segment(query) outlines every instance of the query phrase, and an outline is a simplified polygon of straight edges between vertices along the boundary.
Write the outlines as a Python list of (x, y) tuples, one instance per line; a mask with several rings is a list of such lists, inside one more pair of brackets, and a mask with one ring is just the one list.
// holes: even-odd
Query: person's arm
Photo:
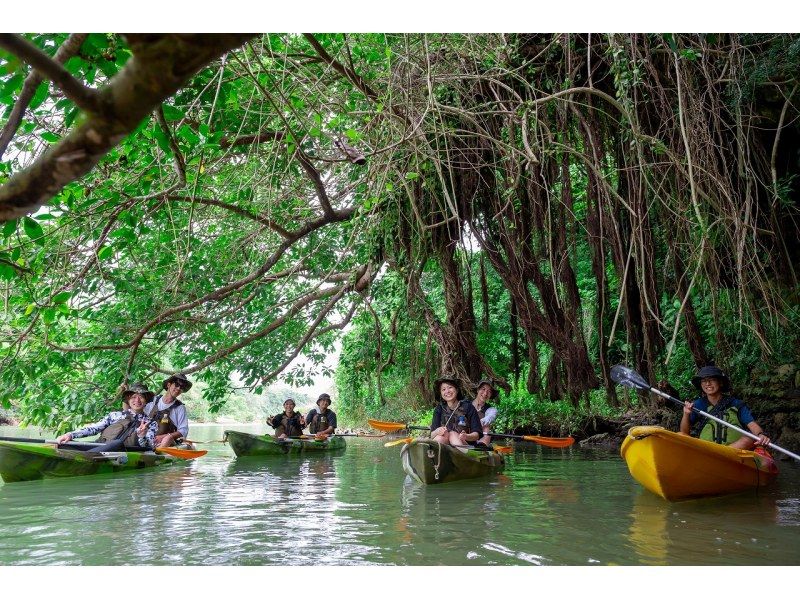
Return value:
[(444, 434), (446, 430), (442, 425), (441, 418), (442, 420), (442, 412), (441, 407), (437, 405), (434, 410), (431, 426), (431, 432), (430, 434), (431, 438)]
[(324, 433), (331, 434), (335, 433), (337, 426), (337, 417), (334, 412), (330, 411), (328, 419), (329, 426)]
[[(72, 439), (85, 437), (94, 435), (99, 433), (107, 427), (122, 417), (121, 412), (112, 412), (101, 420), (95, 423), (68, 434)], [(61, 441), (60, 438), (57, 440)]]
[(749, 408), (743, 402), (739, 401), (738, 408), (738, 418), (741, 424), (749, 430), (753, 434), (760, 437), (755, 443), (756, 446), (767, 446), (770, 442), (770, 438), (765, 435), (763, 430), (760, 425), (756, 422), (754, 417)]
[(469, 404), (466, 414), (469, 424), (469, 426), (472, 431), (469, 433), (462, 432), (458, 435), (462, 442), (473, 442), (478, 440), (481, 436), (482, 427), (479, 415), (473, 405)]
[(145, 420), (146, 427), (141, 435), (137, 432), (137, 441), (140, 447), (147, 449), (151, 449), (155, 447), (155, 438), (158, 427), (158, 423), (153, 420)]
[(683, 413), (682, 418), (680, 424), (680, 432), (683, 434), (690, 435), (691, 425), (692, 403), (688, 401), (684, 401)]
[(185, 405), (181, 405), (172, 410), (173, 419), (173, 423), (178, 430), (172, 434), (174, 439), (189, 436), (188, 416), (186, 410)]

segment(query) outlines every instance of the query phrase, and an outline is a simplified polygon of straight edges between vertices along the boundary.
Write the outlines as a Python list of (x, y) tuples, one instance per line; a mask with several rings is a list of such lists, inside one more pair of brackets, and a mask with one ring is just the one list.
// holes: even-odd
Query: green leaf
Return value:
[(43, 240), (44, 231), (40, 224), (30, 217), (25, 216), (23, 219), (23, 228), (25, 233), (31, 240), (40, 245), (44, 245), (44, 238)]
[(65, 303), (71, 297), (72, 293), (68, 291), (64, 291), (54, 296), (52, 300), (54, 304)]
[(5, 280), (12, 280), (16, 275), (16, 269), (10, 265), (4, 262), (0, 262), (0, 279)]
[(164, 152), (168, 154), (173, 154), (169, 144), (169, 141), (166, 135), (160, 128), (156, 128), (153, 133), (158, 145)]
[(41, 133), (41, 137), (46, 141), (53, 143), (54, 143), (60, 140), (61, 138), (57, 135), (51, 132), (47, 131)]
[(47, 97), (49, 92), (49, 84), (45, 82), (39, 85), (28, 107), (29, 109), (34, 110), (40, 106), (44, 101)]
[(29, 316), (36, 308), (36, 304), (34, 303), (30, 303), (26, 308), (25, 312), (24, 313), (25, 316)]
[(104, 246), (97, 252), (97, 256), (99, 260), (103, 260), (113, 256), (113, 248), (110, 246)]
[(177, 131), (178, 136), (182, 139), (187, 142), (191, 145), (196, 145), (200, 140), (197, 134), (193, 131), (191, 127), (184, 123)]
[(409, 172), (405, 174), (405, 179), (408, 180), (415, 180), (419, 178), (419, 174), (415, 172)]
[(7, 238), (15, 232), (17, 228), (18, 220), (14, 219), (15, 220), (10, 220), (5, 223), (2, 230), (2, 233), (5, 238)]
[(163, 107), (164, 116), (167, 121), (175, 121), (180, 120), (185, 117), (185, 112), (181, 109), (171, 105), (167, 104), (163, 104), (162, 109)]

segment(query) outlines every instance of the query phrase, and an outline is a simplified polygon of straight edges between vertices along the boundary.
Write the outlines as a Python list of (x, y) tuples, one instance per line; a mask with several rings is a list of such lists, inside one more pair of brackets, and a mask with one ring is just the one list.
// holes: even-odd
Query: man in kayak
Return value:
[(329, 435), (334, 433), (337, 426), (337, 416), (329, 407), (332, 402), (330, 396), (326, 393), (322, 393), (316, 401), (317, 407), (311, 410), (304, 419), (308, 426), (311, 434), (320, 435)]
[(494, 384), (493, 380), (487, 379), (481, 379), (476, 388), (476, 397), (472, 402), (479, 416), (483, 435), (477, 442), (489, 446), (491, 442), (491, 426), (497, 416), (497, 409), (487, 401), (491, 400), (494, 401), (500, 393)]
[(290, 398), (283, 401), (284, 413), (279, 414), (268, 418), (266, 423), (275, 429), (275, 437), (278, 439), (284, 439), (290, 436), (298, 436), (302, 435), (302, 430), (305, 426), (305, 420), (302, 415), (294, 411), (296, 405), (294, 400)]
[(481, 437), (482, 427), (478, 413), (470, 401), (464, 398), (461, 391), (461, 383), (457, 378), (443, 377), (434, 382), (434, 395), (442, 401), (435, 407), (431, 427), (431, 438), (442, 444), (451, 445), (464, 445), (476, 441)]
[(191, 388), (192, 384), (183, 373), (179, 372), (168, 377), (162, 384), (162, 388), (165, 392), (155, 397), (154, 401), (147, 406), (145, 410), (148, 416), (156, 422), (158, 429), (155, 441), (157, 447), (167, 447), (176, 445), (184, 438), (188, 436), (188, 418), (185, 406), (177, 397)]
[(71, 441), (76, 438), (91, 436), (100, 433), (99, 442), (103, 442), (102, 446), (92, 448), (87, 452), (107, 452), (129, 450), (148, 450), (154, 447), (155, 435), (157, 428), (156, 422), (147, 417), (144, 412), (144, 407), (152, 400), (154, 393), (148, 390), (144, 384), (136, 383), (123, 392), (123, 401), (129, 405), (129, 409), (113, 412), (98, 422), (78, 430), (61, 435), (56, 440), (59, 444)]
[[(730, 393), (730, 381), (724, 372), (716, 366), (705, 366), (690, 380), (703, 394), (692, 402), (685, 401), (679, 432), (722, 444), (726, 444), (735, 448), (751, 450), (756, 446), (767, 446), (770, 441), (754, 418), (750, 410), (745, 403)], [(759, 436), (759, 440), (755, 441), (733, 429), (693, 412), (691, 407), (706, 412), (739, 427), (746, 428), (755, 435)]]

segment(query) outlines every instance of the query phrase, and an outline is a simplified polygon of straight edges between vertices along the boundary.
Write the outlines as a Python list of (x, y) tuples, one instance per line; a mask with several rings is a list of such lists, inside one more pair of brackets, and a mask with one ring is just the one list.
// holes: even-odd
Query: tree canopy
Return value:
[(445, 371), (473, 382), (488, 374), (512, 389), (520, 378), (528, 394), (578, 402), (600, 387), (612, 406), (619, 401), (607, 372), (615, 361), (629, 362), (651, 379), (711, 361), (769, 381), (776, 368), (798, 368), (798, 175), (800, 151), (797, 100), (800, 36), (759, 34), (333, 34), (193, 35), (38, 34), (0, 37), (0, 220), (4, 221), (0, 238), (0, 398), (5, 406), (17, 400), (27, 421), (44, 424), (80, 419), (105, 408), (118, 384), (181, 370), (204, 382), (204, 396), (215, 406), (226, 400), (234, 377), (257, 392), (278, 377), (296, 385), (308, 382), (338, 338), (345, 338), (338, 382), (353, 413), (380, 409), (389, 393), (424, 405), (432, 379)]

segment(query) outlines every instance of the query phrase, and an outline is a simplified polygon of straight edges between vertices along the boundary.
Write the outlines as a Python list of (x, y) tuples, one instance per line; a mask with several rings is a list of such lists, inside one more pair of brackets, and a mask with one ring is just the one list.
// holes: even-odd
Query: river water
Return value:
[[(729, 497), (670, 503), (642, 489), (631, 477), (617, 452), (576, 448), (555, 449), (517, 443), (504, 471), (493, 477), (428, 487), (418, 486), (403, 474), (398, 447), (385, 448), (381, 439), (348, 438), (347, 450), (337, 455), (237, 459), (226, 443), (205, 444), (210, 452), (203, 458), (166, 467), (123, 474), (0, 484), (0, 565), (110, 565), (131, 564), (206, 565), (343, 565), (364, 564), (429, 565), (800, 565), (800, 466), (782, 461), (777, 482), (764, 490)], [(221, 440), (223, 425), (193, 426), (191, 436), (196, 440)], [(0, 427), (0, 435), (38, 437), (37, 430)], [(261, 433), (265, 427), (235, 425), (226, 428)]]

